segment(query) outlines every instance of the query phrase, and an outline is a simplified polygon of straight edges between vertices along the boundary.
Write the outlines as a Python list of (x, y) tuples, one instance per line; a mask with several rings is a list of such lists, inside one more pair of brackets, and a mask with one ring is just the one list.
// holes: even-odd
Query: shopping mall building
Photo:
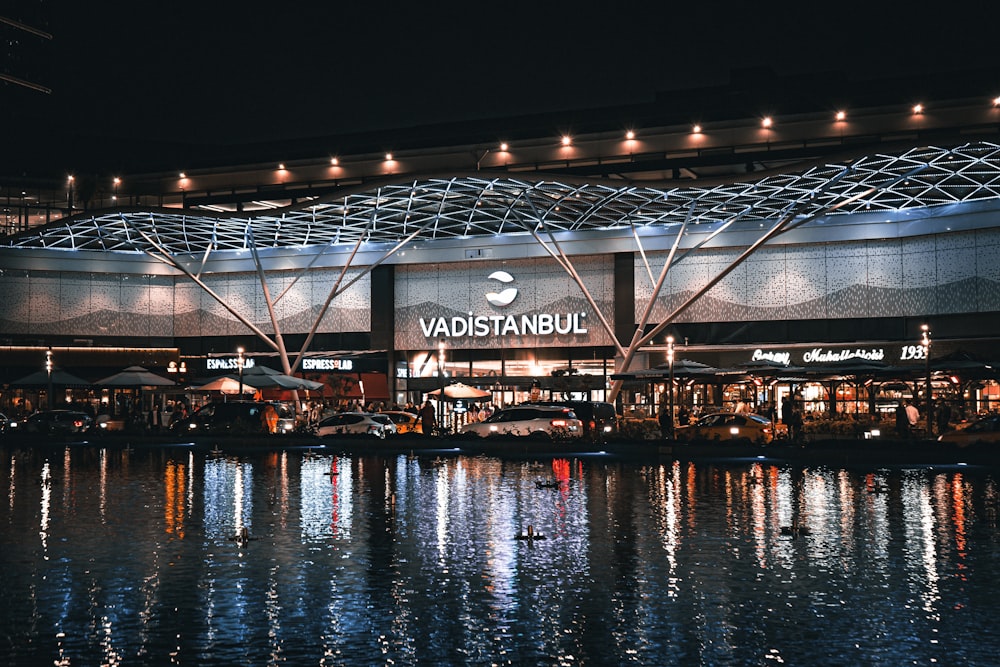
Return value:
[[(879, 377), (896, 388), (890, 399), (918, 395), (929, 348), (936, 391), (959, 391), (979, 409), (998, 399), (991, 363), (1000, 353), (1000, 90), (958, 89), (956, 82), (925, 80), (913, 91), (906, 80), (868, 84), (739, 80), (724, 88), (670, 93), (647, 105), (422, 128), (267, 146), (241, 165), (214, 158), (105, 179), (74, 174), (49, 183), (7, 184), (7, 215), (0, 253), (0, 377), (8, 401), (17, 378), (42, 368), (48, 352), (61, 368), (90, 379), (136, 364), (189, 383), (233, 371), (239, 347), (255, 363), (311, 378), (364, 380), (366, 400), (416, 401), (445, 382), (460, 381), (493, 391), (495, 402), (514, 403), (540, 391), (623, 400), (625, 409), (654, 402), (667, 375), (641, 372), (684, 360), (728, 370), (777, 365), (765, 383), (740, 376), (735, 395), (719, 381), (689, 396), (694, 401), (775, 400), (810, 383), (810, 368), (855, 360), (902, 370)], [(835, 384), (819, 382), (805, 397), (830, 409)], [(940, 366), (941, 359), (960, 359), (978, 369), (946, 385), (960, 369)]]

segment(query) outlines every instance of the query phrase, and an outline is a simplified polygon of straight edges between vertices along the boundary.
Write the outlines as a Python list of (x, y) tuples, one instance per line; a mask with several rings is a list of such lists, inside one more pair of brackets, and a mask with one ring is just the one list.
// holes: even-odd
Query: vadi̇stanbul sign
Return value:
[[(539, 336), (588, 334), (585, 324), (586, 313), (539, 313), (516, 315), (476, 315), (471, 312), (466, 316), (419, 318), (421, 330), (425, 338), (449, 338), (534, 335)], [(508, 307), (518, 297), (518, 290), (510, 285), (515, 278), (505, 271), (495, 271), (487, 277), (507, 286), (499, 292), (489, 291), (485, 294), (486, 301), (495, 308)]]

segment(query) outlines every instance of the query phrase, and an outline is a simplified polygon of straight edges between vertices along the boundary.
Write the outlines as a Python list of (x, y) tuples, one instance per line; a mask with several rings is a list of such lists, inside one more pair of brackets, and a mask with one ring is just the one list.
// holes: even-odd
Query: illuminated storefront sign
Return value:
[[(232, 371), (237, 371), (239, 368), (239, 357), (226, 357), (224, 358), (210, 358), (206, 359), (206, 369), (211, 371), (215, 370)], [(255, 361), (253, 358), (243, 357), (243, 369), (251, 368), (255, 366)]]
[[(816, 347), (802, 353), (801, 362), (803, 366), (814, 364), (824, 364), (844, 362), (856, 359), (865, 361), (886, 362), (892, 359), (891, 351), (881, 347), (832, 349)], [(758, 348), (751, 354), (751, 361), (764, 361), (779, 365), (792, 365), (792, 352), (783, 350), (766, 350)], [(926, 350), (922, 345), (902, 345), (899, 349), (898, 361), (921, 360), (925, 358)]]
[[(587, 313), (541, 313), (514, 315), (475, 315), (470, 311), (467, 316), (420, 318), (419, 322), (424, 338), (470, 338), (496, 336), (535, 336), (588, 334), (584, 321)], [(490, 273), (487, 279), (505, 286), (500, 292), (493, 291), (494, 284), (484, 294), (485, 299), (493, 308), (506, 308), (517, 298), (520, 290), (510, 285), (516, 281), (513, 275), (501, 270)]]
[(885, 357), (885, 352), (883, 348), (862, 349), (826, 350), (818, 348), (803, 353), (803, 363), (807, 364), (816, 363), (825, 363), (840, 362), (855, 359), (861, 359), (869, 361), (883, 361)]
[(301, 365), (302, 371), (351, 371), (354, 367), (353, 359), (330, 358), (303, 358)]
[(457, 338), (468, 337), (546, 335), (587, 334), (588, 330), (584, 325), (585, 313), (542, 313), (519, 315), (487, 315), (474, 316), (470, 313), (468, 317), (439, 317), (427, 319), (420, 318), (420, 324), (423, 335), (428, 338)]

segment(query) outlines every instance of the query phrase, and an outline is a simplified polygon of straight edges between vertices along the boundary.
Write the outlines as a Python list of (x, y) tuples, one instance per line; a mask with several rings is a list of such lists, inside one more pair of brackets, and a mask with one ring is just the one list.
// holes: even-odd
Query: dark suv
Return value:
[(274, 405), (266, 402), (237, 402), (209, 403), (186, 418), (172, 422), (170, 429), (182, 433), (202, 433), (206, 432), (221, 433), (275, 433), (278, 425), (279, 415)]
[(532, 405), (559, 406), (570, 408), (583, 423), (584, 430), (583, 437), (592, 441), (602, 441), (614, 437), (618, 432), (618, 418), (614, 405), (606, 402), (567, 400), (565, 401), (532, 401)]

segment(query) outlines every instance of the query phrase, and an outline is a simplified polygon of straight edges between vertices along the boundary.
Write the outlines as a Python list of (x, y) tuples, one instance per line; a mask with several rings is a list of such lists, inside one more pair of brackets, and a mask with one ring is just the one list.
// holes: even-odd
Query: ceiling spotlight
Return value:
[(773, 119), (769, 116), (768, 117), (764, 117), (761, 122), (762, 123), (762, 127), (766, 128), (770, 128), (771, 127), (773, 123)]
[(692, 126), (692, 133), (696, 134), (700, 134), (702, 131), (702, 127), (700, 124), (696, 124)]
[(570, 146), (572, 143), (572, 138), (568, 135), (563, 135), (561, 139), (561, 144), (564, 146)]
[(390, 151), (385, 154), (385, 161), (393, 161), (393, 155)]
[(844, 121), (846, 118), (846, 112), (842, 110), (836, 112), (835, 119), (838, 121)]
[(508, 151), (509, 145), (505, 142), (503, 142), (499, 144), (499, 150), (504, 152)]
[(919, 103), (913, 106), (912, 109), (913, 114), (914, 114), (918, 115), (923, 113), (924, 109), (923, 105)]
[(626, 140), (631, 140), (635, 139), (635, 132), (632, 130), (628, 130), (625, 135)]
[(993, 106), (998, 107), (1000, 107), (1000, 96), (993, 98)]
[(336, 157), (331, 157), (330, 162), (331, 166), (335, 166), (339, 165), (339, 159)]
[(181, 171), (183, 172), (179, 172), (179, 178), (183, 179), (187, 179), (186, 172)]
[(286, 168), (285, 163), (279, 163), (278, 168), (280, 170), (285, 170)]

